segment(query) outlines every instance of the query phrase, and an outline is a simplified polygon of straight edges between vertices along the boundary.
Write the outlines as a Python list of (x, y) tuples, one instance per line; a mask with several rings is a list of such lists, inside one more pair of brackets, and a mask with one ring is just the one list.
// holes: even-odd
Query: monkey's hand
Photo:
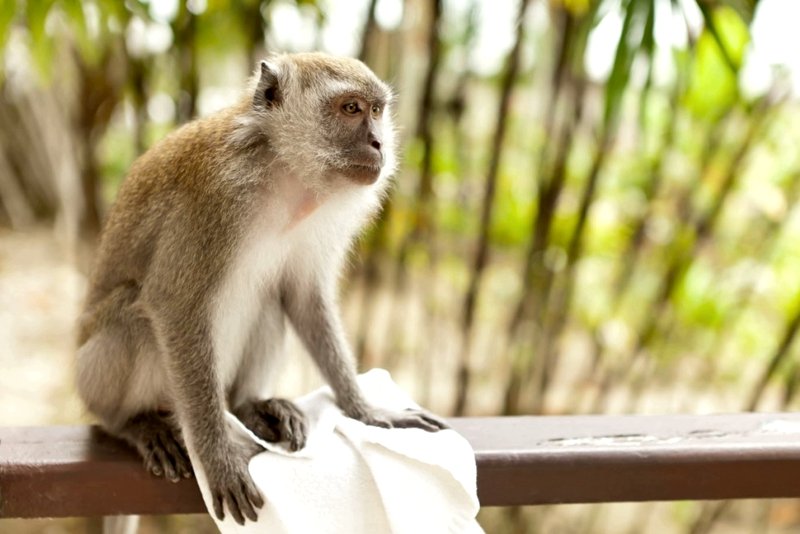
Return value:
[(369, 407), (369, 408), (354, 411), (354, 413), (347, 413), (347, 415), (368, 425), (386, 428), (417, 428), (425, 430), (429, 432), (433, 432), (450, 428), (443, 420), (432, 414), (423, 410), (409, 409), (401, 412), (397, 412), (378, 408)]
[(308, 427), (305, 415), (299, 410), (295, 404), (288, 400), (276, 398), (271, 398), (264, 400), (255, 400), (247, 402), (232, 412), (241, 422), (255, 434), (262, 439), (269, 442), (288, 442), (290, 451), (298, 451), (305, 446), (308, 431)]
[(243, 444), (230, 441), (227, 445), (219, 450), (213, 462), (204, 464), (215, 515), (219, 520), (223, 520), (225, 516), (223, 504), (227, 506), (228, 510), (238, 524), (244, 525), (245, 517), (253, 521), (257, 521), (257, 514), (255, 509), (260, 508), (264, 505), (264, 500), (249, 474), (248, 465), (251, 457), (262, 450), (257, 444)]

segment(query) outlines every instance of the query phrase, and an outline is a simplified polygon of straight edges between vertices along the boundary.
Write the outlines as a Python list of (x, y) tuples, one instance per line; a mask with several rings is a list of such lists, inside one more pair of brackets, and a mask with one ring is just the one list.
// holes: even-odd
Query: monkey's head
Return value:
[(388, 86), (376, 77), (368, 67), (358, 60), (315, 53), (276, 55), (261, 63), (252, 99), (252, 110), (247, 122), (266, 138), (270, 148), (280, 162), (290, 168), (316, 189), (325, 189), (333, 183), (341, 180), (360, 185), (369, 185), (385, 179), (394, 171), (394, 129), (391, 116), (392, 93)]

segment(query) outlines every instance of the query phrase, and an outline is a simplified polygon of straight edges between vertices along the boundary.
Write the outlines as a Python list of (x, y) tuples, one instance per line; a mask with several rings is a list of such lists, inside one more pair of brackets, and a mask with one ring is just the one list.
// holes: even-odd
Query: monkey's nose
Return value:
[(371, 146), (380, 152), (381, 148), (381, 142), (375, 139), (370, 142), (370, 144)]

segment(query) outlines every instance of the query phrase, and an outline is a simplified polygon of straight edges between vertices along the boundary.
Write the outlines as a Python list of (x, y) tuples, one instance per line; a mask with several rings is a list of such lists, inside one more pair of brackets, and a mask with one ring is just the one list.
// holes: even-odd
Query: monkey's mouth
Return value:
[(342, 174), (359, 183), (368, 184), (374, 183), (380, 175), (381, 169), (380, 165), (364, 164), (349, 164), (338, 169)]

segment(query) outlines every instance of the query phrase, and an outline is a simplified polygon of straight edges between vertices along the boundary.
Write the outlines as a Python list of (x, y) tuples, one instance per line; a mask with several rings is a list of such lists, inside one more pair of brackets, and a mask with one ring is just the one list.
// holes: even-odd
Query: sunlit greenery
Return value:
[[(385, 211), (360, 244), (343, 288), (350, 334), (363, 365), (387, 367), (418, 379), (415, 395), (439, 412), (479, 414), (706, 411), (795, 408), (800, 369), (793, 340), (800, 321), (800, 212), (795, 208), (800, 190), (800, 88), (790, 85), (791, 74), (777, 67), (756, 90), (746, 84), (758, 1), (592, 0), (481, 2), (418, 0), (384, 2), (262, 1), (159, 2), (98, 0), (0, 1), (0, 40), (3, 44), (0, 157), (0, 221), (19, 230), (36, 224), (65, 223), (87, 258), (107, 207), (134, 157), (183, 121), (219, 108), (236, 96), (258, 58), (285, 43), (308, 42), (307, 48), (324, 48), (325, 33), (343, 20), (352, 25), (338, 34), (360, 44), (352, 51), (398, 89), (403, 163)], [(514, 16), (511, 45), (498, 51), (496, 64), (474, 65), (484, 54), (478, 33), (491, 5)], [(699, 506), (676, 505), (671, 509), (676, 527), (712, 528)], [(382, 26), (375, 12), (401, 5), (403, 22)], [(293, 42), (276, 21), (296, 20), (304, 34)], [(595, 65), (604, 45), (610, 61), (605, 70)], [(15, 132), (22, 139), (44, 139), (42, 146), (14, 140)], [(685, 38), (659, 39), (664, 28)], [(548, 513), (533, 512), (535, 523)]]

